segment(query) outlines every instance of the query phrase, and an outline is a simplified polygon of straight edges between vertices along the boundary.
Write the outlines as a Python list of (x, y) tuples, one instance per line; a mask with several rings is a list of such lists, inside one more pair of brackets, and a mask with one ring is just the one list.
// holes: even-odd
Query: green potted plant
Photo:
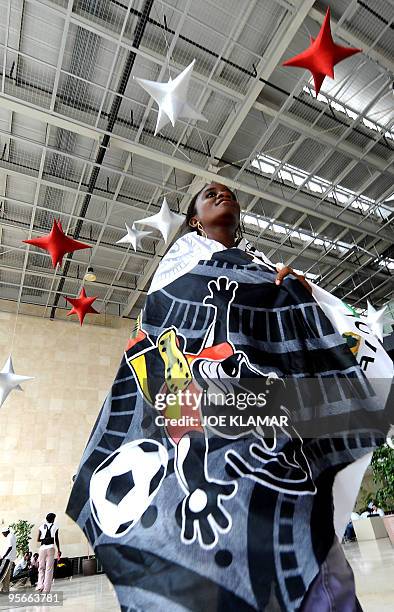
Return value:
[(25, 520), (20, 520), (15, 523), (9, 525), (15, 535), (16, 539), (16, 550), (18, 556), (22, 556), (29, 551), (29, 542), (31, 539), (31, 532), (34, 526), (34, 525)]
[(375, 496), (375, 500), (378, 506), (382, 508), (386, 513), (383, 519), (387, 531), (391, 541), (394, 545), (394, 449), (390, 448), (386, 443), (375, 451), (372, 458), (371, 465), (373, 472), (373, 478), (378, 488)]

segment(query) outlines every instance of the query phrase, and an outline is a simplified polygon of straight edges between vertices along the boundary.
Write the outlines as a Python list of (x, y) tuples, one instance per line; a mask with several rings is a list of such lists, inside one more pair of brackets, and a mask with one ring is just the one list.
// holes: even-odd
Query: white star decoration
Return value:
[(134, 222), (131, 228), (126, 222), (125, 224), (127, 233), (124, 237), (117, 241), (117, 244), (127, 243), (131, 244), (136, 252), (138, 247), (141, 247), (141, 242), (144, 237), (151, 234), (153, 232), (141, 230), (137, 230)]
[(4, 402), (11, 391), (15, 389), (21, 391), (23, 391), (19, 383), (33, 379), (33, 377), (28, 376), (16, 375), (14, 371), (12, 360), (11, 356), (9, 356), (0, 374), (0, 408)]
[(367, 322), (367, 323), (375, 336), (381, 341), (383, 341), (383, 328), (385, 321), (387, 306), (384, 306), (381, 310), (376, 310), (368, 300)]
[(136, 224), (145, 224), (160, 231), (166, 244), (170, 235), (181, 226), (184, 220), (184, 216), (171, 211), (168, 205), (165, 196), (159, 213), (147, 218), (136, 221)]
[(191, 64), (177, 76), (174, 80), (170, 79), (167, 83), (162, 83), (134, 77), (135, 79), (143, 88), (157, 103), (159, 107), (157, 122), (154, 135), (161, 131), (162, 128), (170, 122), (174, 128), (175, 123), (178, 118), (191, 119), (208, 121), (200, 112), (187, 102), (187, 97), (191, 75), (195, 61), (194, 59)]

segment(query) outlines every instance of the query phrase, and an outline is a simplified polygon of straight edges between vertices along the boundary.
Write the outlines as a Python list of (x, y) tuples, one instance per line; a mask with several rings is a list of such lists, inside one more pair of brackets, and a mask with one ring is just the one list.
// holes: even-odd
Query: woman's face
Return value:
[(206, 186), (200, 193), (196, 201), (196, 215), (192, 218), (200, 222), (206, 231), (213, 227), (221, 226), (235, 229), (239, 226), (240, 218), (240, 207), (235, 195), (229, 188), (219, 183), (213, 182)]

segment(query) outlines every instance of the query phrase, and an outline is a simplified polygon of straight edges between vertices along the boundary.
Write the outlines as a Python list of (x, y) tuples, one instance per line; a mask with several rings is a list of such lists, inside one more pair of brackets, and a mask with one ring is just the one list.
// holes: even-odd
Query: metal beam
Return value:
[[(370, 165), (380, 171), (387, 171), (394, 175), (394, 168), (389, 167), (377, 156), (372, 153), (364, 155), (362, 150), (356, 146), (346, 141), (339, 141), (335, 137), (330, 135), (327, 130), (320, 130), (313, 127), (300, 117), (295, 118), (289, 113), (282, 113), (279, 123), (284, 125), (300, 133), (309, 138), (325, 144), (335, 150), (337, 150), (359, 160), (362, 159)], [(279, 110), (266, 103), (256, 102), (255, 107), (258, 110), (274, 118), (277, 114)], [(341, 124), (337, 127), (343, 127)]]
[[(196, 108), (202, 111), (209, 100), (211, 95), (209, 85), (215, 74), (219, 72), (224, 65), (221, 59), (224, 53), (230, 55), (237, 40), (256, 5), (257, 0), (251, 1), (239, 20), (235, 22), (228, 36), (227, 41), (212, 68), (208, 77), (201, 90), (199, 97), (197, 101)], [(179, 149), (180, 145), (191, 131), (189, 127), (192, 122), (189, 121), (180, 136), (172, 154), (173, 157)], [(181, 16), (171, 45), (168, 54), (169, 56), (179, 34), (179, 26), (183, 25), (185, 10)], [(147, 207), (147, 211), (153, 202), (158, 199), (162, 189), (158, 185)], [(162, 250), (159, 246), (152, 260), (158, 264), (162, 255)], [(118, 274), (120, 275), (127, 264), (130, 255), (126, 255), (119, 268)], [(163, 183), (167, 183), (172, 175), (173, 169), (167, 169), (167, 174), (163, 178)], [(187, 194), (182, 194), (184, 197), (179, 209), (183, 211)], [(194, 187), (194, 181), (192, 181), (189, 187), (188, 192)], [(135, 140), (138, 141), (140, 137), (139, 132)], [(115, 274), (114, 281), (119, 277)], [(108, 291), (108, 295), (111, 295), (111, 291)]]
[(218, 144), (213, 147), (215, 156), (221, 158), (232, 141), (242, 123), (251, 109), (265, 85), (260, 79), (268, 80), (277, 66), (288, 46), (291, 42), (315, 1), (313, 0), (302, 0), (295, 14), (288, 13), (283, 21), (280, 25), (274, 38), (269, 45), (263, 57), (256, 68), (256, 80), (238, 109), (235, 118), (231, 115), (222, 128)]
[[(28, 233), (28, 239), (31, 239), (33, 230), (36, 212), (36, 208), (38, 201), (40, 190), (40, 180), (41, 180), (44, 168), (46, 154), (45, 153), (45, 149), (42, 150), (41, 156), (39, 172), (36, 185), (34, 197), (33, 207), (31, 212), (31, 216)], [(22, 270), (21, 280), (20, 285), (17, 302), (17, 311), (18, 313), (21, 300), (23, 289), (25, 274), (26, 276), (27, 265), (29, 254), (30, 246), (31, 245), (27, 244)], [(48, 127), (46, 138), (46, 144), (49, 139), (49, 132), (50, 128)]]
[[(354, 222), (356, 218), (357, 213), (348, 212), (347, 215), (343, 214), (341, 219), (322, 211), (318, 211), (306, 204), (306, 200), (302, 203), (290, 201), (269, 191), (258, 189), (251, 185), (234, 180), (224, 175), (220, 175), (221, 182), (234, 190), (238, 190), (260, 198), (265, 198), (274, 203), (286, 206), (291, 209), (300, 212), (304, 212), (316, 217), (353, 230), (357, 232), (361, 231), (373, 237), (377, 237), (391, 242), (392, 237), (383, 233), (379, 235), (373, 228), (372, 222), (362, 228), (358, 227)], [(202, 168), (191, 162), (171, 156), (158, 150), (154, 150), (142, 144), (124, 140), (116, 136), (112, 136), (110, 145), (123, 150), (160, 163), (169, 167), (200, 177), (209, 182), (218, 180), (218, 173)], [(71, 192), (75, 192), (74, 188), (41, 179), (42, 184)], [(10, 174), (23, 174), (5, 168), (4, 171)], [(37, 177), (25, 174), (28, 180), (37, 181)], [(255, 178), (260, 178), (257, 174)]]
[[(38, 287), (30, 286), (32, 285), (23, 284), (23, 288), (26, 289), (39, 292), (43, 294), (48, 293), (48, 290)], [(16, 283), (5, 281), (0, 281), (0, 285), (15, 287), (20, 287), (20, 283)], [(70, 293), (65, 292), (60, 290), (52, 290), (51, 293), (66, 297), (70, 297)], [(124, 306), (124, 302), (112, 301), (108, 301), (108, 303), (116, 304), (118, 306)], [(45, 304), (35, 304), (41, 306), (44, 308), (48, 308), (48, 302), (46, 307)], [(97, 303), (102, 301), (101, 298), (97, 298)], [(76, 296), (75, 297), (79, 294), (78, 293), (72, 294)], [(30, 304), (27, 301), (22, 303)], [(0, 298), (0, 300), (3, 299), (5, 298)]]
[[(237, 179), (245, 169), (262, 149), (267, 140), (274, 132), (281, 119), (282, 114), (287, 110), (291, 103), (293, 97), (301, 87), (303, 82), (303, 77), (301, 77), (293, 89), (291, 95), (287, 98), (278, 111), (274, 119), (267, 129), (262, 135), (260, 139), (244, 162), (241, 169), (236, 176)], [(386, 83), (383, 83), (377, 93), (375, 93), (374, 97), (357, 117), (351, 123), (339, 137), (339, 141), (344, 140), (352, 130), (360, 122), (362, 118), (379, 98), (383, 88), (386, 88)], [(327, 150), (318, 162), (303, 183), (295, 189), (291, 199), (297, 194), (309, 179), (329, 156), (331, 156), (331, 150)], [(356, 5), (356, 0), (353, 0), (346, 9), (336, 27), (340, 26), (341, 21), (345, 19), (348, 13), (352, 11), (352, 7)], [(268, 181), (267, 187), (272, 183), (276, 172)], [(313, 122), (315, 125), (320, 117), (318, 116)], [(321, 108), (320, 116), (324, 113), (324, 108)], [(370, 148), (376, 143), (372, 142)], [(305, 137), (300, 137), (301, 142)], [(364, 152), (364, 155), (369, 151)], [(353, 162), (354, 166), (357, 163)]]
[[(25, 252), (25, 248), (21, 246), (17, 247), (9, 244), (3, 243), (0, 247), (10, 251), (11, 252)], [(110, 272), (116, 272), (116, 268), (100, 264), (95, 264), (96, 270), (102, 270)], [(73, 258), (73, 262), (76, 266), (85, 267), (87, 262), (79, 259)], [(125, 270), (124, 273), (128, 275), (135, 276), (141, 276), (141, 272), (129, 270)], [(41, 250), (40, 252), (34, 252), (49, 260), (51, 256), (46, 252)], [(114, 249), (105, 245), (101, 245), (103, 250), (106, 250), (114, 252)], [(0, 231), (2, 231), (4, 227), (9, 227), (13, 228), (15, 226), (9, 225), (9, 226), (2, 224), (0, 227)], [(143, 254), (147, 259), (151, 260), (152, 257), (147, 254)], [(47, 273), (52, 277), (53, 273), (52, 271)], [(31, 269), (27, 270), (27, 274), (31, 273)], [(73, 277), (67, 277), (72, 281)], [(2, 256), (4, 252), (0, 253), (0, 257)], [(50, 268), (45, 268), (44, 271), (49, 269)], [(82, 280), (76, 278), (74, 280)]]
[[(52, 273), (41, 271), (27, 270), (26, 275), (34, 277), (52, 279)], [(10, 266), (0, 264), (0, 270), (21, 274), (21, 269)], [(113, 289), (119, 291), (129, 294), (132, 288), (122, 286), (118, 286), (114, 285)], [(92, 286), (97, 287), (107, 288), (108, 284), (96, 280)], [(50, 291), (49, 289), (38, 287), (30, 287), (45, 293)], [(66, 276), (68, 281), (74, 281), (78, 282), (82, 279)], [(62, 277), (58, 274), (58, 278)], [(0, 279), (0, 283), (2, 282)]]
[[(218, 83), (211, 79), (209, 85), (210, 87), (233, 100), (242, 100), (242, 94), (239, 92), (226, 87), (220, 83)], [(118, 43), (117, 37), (109, 32), (101, 28), (97, 29), (93, 26), (87, 28), (98, 35), (103, 36), (115, 44)], [(160, 65), (167, 60), (164, 56), (156, 53), (152, 50), (148, 49), (149, 52), (142, 54)], [(65, 18), (67, 13), (60, 7), (53, 6), (49, 3), (35, 0), (29, 0), (39, 6), (43, 5), (51, 10), (59, 13)], [(80, 27), (87, 27), (87, 24), (94, 23), (74, 14), (71, 21)], [(193, 78), (204, 84), (206, 83), (206, 75), (200, 75), (194, 70)], [(130, 45), (123, 42), (119, 45), (125, 49), (134, 51), (138, 54), (141, 54), (141, 48), (137, 50)], [(259, 103), (254, 102), (253, 107), (259, 110)], [(78, 125), (83, 126), (87, 129), (90, 129), (81, 122), (76, 122)], [(96, 83), (92, 85), (99, 87)], [(23, 104), (30, 104), (27, 101)], [(311, 9), (313, 14), (315, 9)], [(81, 21), (77, 22), (79, 18)]]
[(57, 92), (61, 74), (61, 69), (63, 62), (64, 53), (66, 48), (68, 33), (70, 24), (70, 20), (73, 8), (73, 0), (68, 0), (68, 1), (65, 19), (63, 26), (63, 30), (58, 57), (53, 87), (51, 100), (50, 105), (50, 110), (54, 110), (56, 101)]
[[(360, 228), (347, 216), (345, 221), (345, 216), (341, 219), (337, 219), (336, 217), (325, 212), (315, 210), (305, 204), (300, 204), (293, 201), (289, 201), (268, 191), (257, 189), (251, 185), (234, 180), (224, 175), (220, 175), (220, 181), (232, 189), (241, 191), (260, 198), (265, 198), (274, 203), (286, 206), (291, 209), (301, 212), (305, 212), (315, 217), (330, 221), (343, 227), (347, 227), (357, 232), (364, 231), (370, 236), (382, 238), (389, 242), (393, 239), (388, 235), (379, 235), (371, 227), (365, 228)], [(121, 141), (114, 136), (114, 144), (119, 148), (153, 160), (200, 177), (208, 182), (217, 181), (219, 174), (202, 168), (190, 162), (180, 159), (172, 157), (162, 152), (151, 149), (143, 145), (130, 142)], [(350, 213), (352, 218), (356, 218)]]
[[(363, 231), (370, 236), (377, 237), (390, 241), (392, 237), (383, 235), (383, 232), (379, 237), (372, 227), (372, 223), (361, 229), (354, 224), (355, 216), (349, 211), (349, 215), (343, 215), (343, 219), (338, 219), (334, 216), (321, 211), (317, 211), (303, 203), (298, 203), (293, 201), (289, 201), (284, 198), (274, 194), (270, 191), (258, 189), (245, 183), (241, 183), (225, 176), (220, 175), (222, 182), (232, 189), (236, 189), (260, 198), (266, 198), (276, 204), (282, 204), (294, 210), (308, 213), (323, 220), (330, 221), (344, 227), (348, 227), (358, 232)], [(138, 155), (144, 158), (156, 161), (171, 168), (175, 168), (182, 171), (202, 178), (208, 182), (217, 180), (218, 176), (217, 173), (200, 167), (193, 163), (186, 160), (177, 158), (157, 150), (152, 149), (139, 143), (128, 141), (117, 136), (112, 136), (110, 146)], [(67, 186), (40, 179), (43, 184), (72, 192), (76, 190)], [(48, 125), (53, 125), (52, 121), (52, 115), (43, 111), (39, 112), (46, 116)], [(34, 176), (26, 175), (27, 179), (35, 181), (38, 179)], [(16, 112), (23, 112), (23, 105), (19, 105), (22, 106)], [(72, 130), (73, 126), (71, 122), (67, 129)], [(5, 171), (11, 174), (15, 172), (7, 169)]]
[[(116, 43), (117, 37), (115, 33), (110, 31), (107, 24), (104, 21), (102, 26), (98, 21), (92, 21), (76, 13), (72, 14), (71, 22), (80, 27), (83, 27), (104, 38), (112, 42)], [(333, 29), (341, 38), (352, 46), (359, 47), (364, 49), (370, 45), (369, 41), (360, 38), (346, 30), (343, 26), (338, 27), (335, 19), (332, 19)], [(133, 51), (151, 61), (162, 64), (165, 58), (154, 53), (152, 49), (147, 48), (142, 45), (137, 51), (134, 47), (124, 39), (119, 43), (122, 48)], [(60, 15), (65, 19), (66, 13), (66, 9), (48, 0), (29, 0), (30, 3), (34, 4), (42, 9), (43, 7), (55, 14)], [(367, 53), (368, 57), (386, 69), (390, 75), (392, 72), (392, 65), (389, 59), (384, 56), (374, 49), (370, 49)], [(320, 27), (326, 13), (314, 7), (308, 11), (308, 16), (318, 23)], [(287, 8), (294, 11), (295, 16), (300, 9), (298, 3), (292, 0)], [(171, 10), (180, 14), (183, 10), (171, 4)], [(211, 83), (224, 93), (226, 88), (218, 83)], [(237, 41), (238, 47), (248, 52), (253, 54), (253, 52), (245, 48)], [(283, 6), (287, 3), (281, 2), (280, 4)], [(235, 95), (230, 88), (231, 95)], [(203, 75), (200, 79), (204, 80)]]

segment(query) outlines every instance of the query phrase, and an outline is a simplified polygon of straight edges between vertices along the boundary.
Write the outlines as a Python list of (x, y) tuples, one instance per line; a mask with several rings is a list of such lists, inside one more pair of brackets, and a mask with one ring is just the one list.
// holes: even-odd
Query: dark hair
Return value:
[[(197, 212), (196, 207), (197, 200), (199, 196), (204, 190), (208, 184), (207, 182), (202, 189), (193, 196), (188, 206), (186, 213), (185, 220), (182, 227), (182, 231), (181, 235), (191, 232), (198, 232), (197, 228), (190, 227), (190, 223), (191, 219), (195, 216)], [(237, 239), (240, 240), (242, 239), (243, 226), (241, 221), (235, 232)], [(236, 197), (233, 191), (229, 189), (229, 190), (235, 199)]]
[(196, 231), (196, 229), (190, 226), (190, 222), (193, 217), (196, 213), (196, 205), (198, 197), (202, 192), (206, 188), (206, 184), (202, 189), (193, 196), (188, 206), (186, 213), (185, 220), (182, 227), (182, 233), (184, 233)]
[(56, 514), (52, 513), (48, 513), (46, 517), (46, 519), (49, 523), (53, 523), (56, 517)]

